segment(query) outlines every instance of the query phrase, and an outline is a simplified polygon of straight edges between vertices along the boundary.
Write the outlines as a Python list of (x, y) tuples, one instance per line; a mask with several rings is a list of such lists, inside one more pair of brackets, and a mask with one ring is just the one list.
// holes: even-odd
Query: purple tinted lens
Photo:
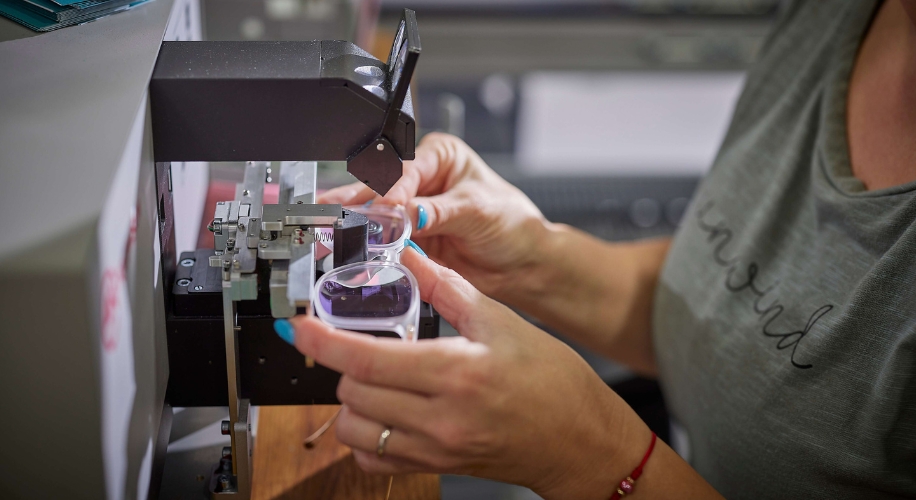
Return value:
[(349, 287), (333, 281), (327, 281), (321, 286), (320, 299), (325, 310), (338, 317), (362, 317), (366, 318), (395, 317), (405, 315), (409, 308), (412, 291), (411, 283), (405, 275), (399, 279), (382, 285), (372, 285)]

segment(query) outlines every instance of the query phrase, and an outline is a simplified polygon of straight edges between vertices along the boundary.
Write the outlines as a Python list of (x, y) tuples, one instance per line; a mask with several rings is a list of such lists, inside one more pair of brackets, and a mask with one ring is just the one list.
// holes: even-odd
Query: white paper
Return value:
[(153, 274), (153, 278), (152, 282), (155, 287), (158, 282), (158, 278), (161, 265), (161, 240), (160, 240), (158, 228), (155, 228), (153, 232), (154, 232), (154, 246), (153, 251), (154, 259)]
[(176, 255), (196, 249), (209, 185), (209, 162), (172, 162), (171, 167), (171, 174), (173, 209), (175, 216), (174, 222)]
[(528, 173), (569, 175), (584, 174), (703, 174), (712, 163), (729, 124), (734, 105), (743, 86), (744, 76), (739, 72), (540, 72), (527, 75), (521, 80), (516, 157), (520, 167)]
[(135, 251), (138, 181), (146, 106), (142, 106), (136, 117), (123, 155), (110, 188), (98, 223), (100, 284), (100, 358), (102, 422), (102, 446), (107, 496), (108, 500), (121, 500), (125, 494), (128, 434), (133, 401), (136, 389), (132, 337), (131, 299), (128, 292), (128, 265)]

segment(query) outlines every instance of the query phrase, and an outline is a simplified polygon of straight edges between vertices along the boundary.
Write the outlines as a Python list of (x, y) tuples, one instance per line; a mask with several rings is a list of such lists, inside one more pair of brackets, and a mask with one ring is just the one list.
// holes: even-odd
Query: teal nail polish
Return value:
[(429, 256), (415, 243), (408, 239), (404, 241), (406, 245), (412, 248), (420, 254), (425, 257)]
[(274, 328), (278, 335), (286, 342), (291, 345), (294, 345), (294, 339), (295, 331), (293, 327), (289, 321), (285, 319), (277, 319), (274, 323)]
[(418, 215), (417, 218), (417, 229), (420, 230), (426, 225), (427, 221), (427, 214), (425, 209), (422, 205), (418, 205), (417, 210)]
[(368, 207), (372, 205), (374, 201), (374, 198), (373, 198), (364, 203), (363, 207)]

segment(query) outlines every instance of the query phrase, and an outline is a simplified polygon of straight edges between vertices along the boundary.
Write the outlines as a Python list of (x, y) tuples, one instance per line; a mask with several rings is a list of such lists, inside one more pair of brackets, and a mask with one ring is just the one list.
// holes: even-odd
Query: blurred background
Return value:
[[(607, 240), (624, 240), (673, 234), (699, 181), (713, 161), (741, 89), (745, 71), (752, 64), (780, 7), (776, 0), (202, 0), (204, 37), (211, 40), (286, 40), (349, 39), (385, 61), (403, 7), (416, 9), (423, 50), (412, 87), (420, 132), (443, 131), (461, 137), (497, 171), (528, 194), (549, 220), (568, 223)], [(632, 377), (626, 370), (575, 346), (607, 383), (632, 405), (658, 434), (683, 455), (689, 455), (689, 444), (666, 414), (661, 394), (655, 382)], [(524, 488), (459, 476), (442, 476), (442, 499), (533, 499), (538, 497)], [(324, 187), (350, 181), (341, 166), (322, 165)], [(212, 164), (211, 179), (235, 180), (240, 170), (231, 164)], [(444, 334), (457, 334), (443, 323)]]

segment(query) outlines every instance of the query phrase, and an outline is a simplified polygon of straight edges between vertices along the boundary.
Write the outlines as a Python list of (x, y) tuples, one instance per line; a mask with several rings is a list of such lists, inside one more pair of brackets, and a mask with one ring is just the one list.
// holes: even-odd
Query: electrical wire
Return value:
[(303, 445), (306, 449), (310, 449), (314, 447), (319, 439), (333, 424), (340, 413), (340, 409), (338, 409), (328, 421), (324, 424), (315, 432), (304, 440)]

